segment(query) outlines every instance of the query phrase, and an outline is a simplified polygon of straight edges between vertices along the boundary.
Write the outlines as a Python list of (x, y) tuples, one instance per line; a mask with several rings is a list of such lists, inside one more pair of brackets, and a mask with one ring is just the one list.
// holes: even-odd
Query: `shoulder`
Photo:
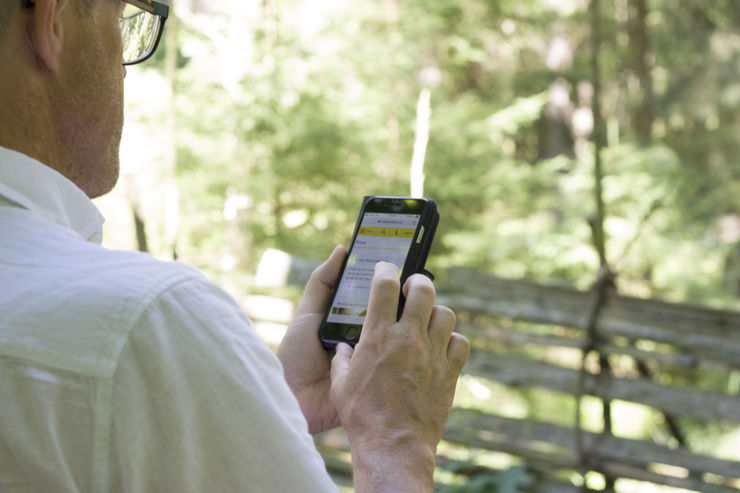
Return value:
[(63, 288), (58, 291), (60, 300), (73, 306), (84, 307), (87, 313), (114, 318), (119, 324), (130, 325), (142, 310), (155, 300), (164, 292), (184, 283), (210, 287), (211, 283), (196, 269), (180, 262), (158, 260), (147, 253), (111, 250), (92, 244), (79, 245), (72, 251), (58, 250), (56, 255), (60, 257), (58, 265), (51, 265), (39, 278), (47, 277), (46, 281)]
[(22, 295), (31, 292), (44, 295), (51, 294), (49, 301), (60, 300), (73, 306), (77, 303), (92, 306), (91, 300), (114, 302), (123, 298), (149, 295), (185, 278), (202, 279), (202, 275), (196, 270), (182, 263), (161, 261), (146, 253), (106, 249), (98, 244), (85, 241), (70, 229), (41, 219), (25, 209), (3, 209), (0, 219), (5, 219), (7, 224), (0, 223), (0, 227), (6, 234), (0, 236), (0, 279), (4, 284), (17, 287), (5, 293), (11, 296), (15, 293)]
[[(53, 364), (66, 370), (104, 377), (112, 375), (120, 352), (129, 339), (131, 331), (151, 305), (177, 286), (188, 285), (204, 290), (217, 290), (199, 271), (182, 263), (161, 261), (143, 253), (111, 250), (53, 233), (35, 242), (27, 242), (17, 248), (1, 249), (6, 254), (0, 264), (0, 310), (5, 315), (0, 321), (0, 351), (24, 359)], [(170, 304), (178, 304), (178, 297), (170, 297)]]
[(192, 283), (204, 286), (212, 285), (199, 270), (180, 262), (159, 260), (146, 253), (110, 250), (90, 245), (84, 256), (86, 260), (77, 263), (70, 273), (73, 277), (79, 276), (78, 282), (81, 289), (88, 291), (95, 298), (99, 298), (101, 303), (111, 302), (120, 304), (133, 303), (144, 305), (152, 301), (163, 292), (181, 283)]

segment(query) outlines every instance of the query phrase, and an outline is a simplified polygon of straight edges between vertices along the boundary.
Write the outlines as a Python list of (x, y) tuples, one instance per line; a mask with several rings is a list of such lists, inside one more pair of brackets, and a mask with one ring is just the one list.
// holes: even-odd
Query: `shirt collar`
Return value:
[(102, 227), (104, 218), (86, 194), (71, 181), (53, 169), (26, 155), (0, 146), (0, 197), (41, 216), (46, 220), (73, 230), (84, 240), (98, 243), (102, 242)]

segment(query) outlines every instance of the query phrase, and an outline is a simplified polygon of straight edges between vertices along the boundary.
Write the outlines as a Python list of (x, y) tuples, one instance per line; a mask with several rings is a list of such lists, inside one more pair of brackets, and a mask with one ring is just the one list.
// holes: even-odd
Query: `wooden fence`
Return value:
[[(495, 278), (470, 271), (452, 270), (445, 281), (437, 283), (438, 302), (454, 309), (458, 315), (458, 329), (472, 341), (472, 352), (462, 376), (495, 390), (488, 398), (454, 407), (440, 452), (438, 491), (514, 491), (569, 493), (584, 491), (646, 491), (647, 483), (706, 493), (736, 493), (740, 485), (740, 448), (723, 459), (711, 449), (698, 453), (684, 431), (687, 424), (694, 430), (740, 427), (740, 372), (740, 313), (620, 296), (609, 288), (584, 291), (571, 288)], [(497, 406), (496, 388), (512, 392), (542, 389), (570, 403), (550, 419), (506, 415)], [(648, 406), (662, 423), (664, 443), (648, 438), (621, 438), (610, 430), (623, 428), (620, 413), (612, 411), (615, 400)], [(347, 440), (334, 432), (317, 437), (317, 445), (339, 483), (351, 483)], [(601, 403), (600, 425), (597, 430), (585, 430), (582, 400)], [(516, 476), (492, 466), (486, 454), (509, 457), (521, 462)], [(307, 268), (303, 266), (289, 277), (292, 283), (303, 283)], [(596, 473), (597, 479), (580, 483)]]
[[(463, 416), (448, 429), (447, 441), (510, 453), (531, 462), (546, 465), (542, 469), (551, 472), (559, 469), (592, 470), (604, 474), (607, 486), (620, 477), (709, 493), (735, 491), (740, 477), (740, 462), (694, 453), (681, 430), (681, 420), (705, 423), (740, 423), (740, 398), (725, 391), (740, 361), (740, 313), (620, 296), (607, 289), (589, 332), (589, 316), (593, 314), (596, 292), (501, 279), (463, 271), (452, 271), (448, 282), (439, 287), (439, 301), (455, 309), (465, 320), (460, 326), (476, 347), (464, 372), (513, 387), (540, 387), (571, 395), (576, 399), (585, 394), (604, 400), (607, 410), (611, 401), (618, 400), (646, 405), (661, 413), (676, 445), (671, 447), (646, 440), (619, 438), (607, 432), (589, 433), (574, 427), (523, 419), (512, 419), (468, 409), (455, 409), (456, 416)], [(589, 365), (588, 358), (575, 367), (531, 357), (532, 350), (506, 354), (500, 349), (518, 347), (591, 349), (600, 362)], [(634, 370), (628, 375), (616, 375), (614, 371), (606, 371), (616, 359)], [(520, 324), (495, 324), (501, 318), (544, 325), (531, 330)], [(564, 485), (557, 491), (579, 491)], [(616, 415), (607, 417), (605, 421), (621, 419)]]

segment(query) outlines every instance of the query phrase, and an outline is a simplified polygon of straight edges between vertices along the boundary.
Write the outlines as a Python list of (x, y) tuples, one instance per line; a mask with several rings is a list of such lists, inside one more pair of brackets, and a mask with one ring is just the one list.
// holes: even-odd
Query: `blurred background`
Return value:
[[(159, 51), (150, 62), (128, 69), (121, 181), (114, 192), (96, 202), (106, 216), (105, 247), (146, 250), (159, 258), (182, 260), (201, 269), (268, 325), (257, 325), (267, 342), (276, 343), (301, 290), (298, 286), (257, 278), (258, 266), (281, 261), (277, 250), (311, 263), (323, 260), (336, 244), (348, 244), (363, 195), (422, 195), (436, 199), (442, 217), (428, 265), (444, 284), (450, 268), (583, 290), (590, 288), (604, 260), (611, 266), (619, 294), (729, 310), (740, 309), (740, 4), (735, 0), (324, 0), (175, 0)], [(517, 393), (493, 380), (467, 375), (457, 405), (497, 411), (502, 416), (548, 418), (572, 425), (574, 400), (550, 391)], [(740, 460), (740, 428), (726, 423), (705, 426), (690, 420), (683, 428), (694, 447)], [(655, 441), (666, 421), (660, 412), (627, 402), (611, 411), (624, 417), (624, 434)], [(736, 362), (709, 374), (691, 375), (690, 384), (735, 396), (739, 385)], [(564, 476), (564, 483), (599, 489), (614, 486), (602, 477)], [(506, 471), (525, 462), (493, 454), (484, 460), (493, 470)], [(522, 483), (491, 482), (459, 491), (518, 491)], [(579, 351), (561, 354), (576, 369), (581, 363)], [(664, 491), (643, 485), (628, 484), (619, 491)], [(470, 458), (464, 447), (451, 455)]]

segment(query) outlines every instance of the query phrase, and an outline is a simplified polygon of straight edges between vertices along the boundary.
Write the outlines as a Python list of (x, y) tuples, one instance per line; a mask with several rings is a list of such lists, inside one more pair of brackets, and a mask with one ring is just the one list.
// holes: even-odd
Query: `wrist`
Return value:
[(362, 440), (350, 440), (350, 444), (355, 478), (355, 493), (364, 493), (380, 491), (387, 492), (432, 492), (434, 487), (435, 450), (431, 447), (416, 439), (408, 432), (398, 431), (389, 438)]

